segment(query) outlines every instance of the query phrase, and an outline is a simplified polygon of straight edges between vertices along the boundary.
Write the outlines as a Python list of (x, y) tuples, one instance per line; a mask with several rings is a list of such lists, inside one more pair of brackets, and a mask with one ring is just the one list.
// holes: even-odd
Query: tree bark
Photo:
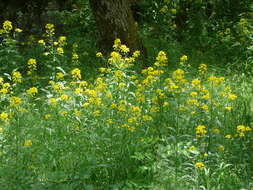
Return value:
[(109, 53), (112, 49), (113, 43), (116, 38), (121, 39), (122, 43), (128, 46), (131, 51), (139, 50), (142, 51), (144, 50), (143, 46), (138, 36), (137, 24), (135, 22), (130, 6), (130, 0), (89, 0), (96, 21), (97, 27), (99, 31), (100, 37), (100, 48), (103, 53)]

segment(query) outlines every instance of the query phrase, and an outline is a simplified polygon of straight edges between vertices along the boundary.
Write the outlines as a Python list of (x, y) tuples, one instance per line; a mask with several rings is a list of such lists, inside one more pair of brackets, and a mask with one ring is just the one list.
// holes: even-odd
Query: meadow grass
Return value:
[[(137, 72), (133, 69), (138, 61), (140, 51), (131, 52), (119, 39), (115, 39), (114, 49), (108, 58), (97, 52), (97, 63), (105, 66), (98, 68), (98, 74), (87, 77), (88, 70), (81, 69), (79, 55), (74, 48), (68, 56), (64, 55), (64, 48), (67, 42), (66, 37), (62, 36), (57, 39), (54, 36), (54, 26), (49, 24), (46, 28), (46, 39), (40, 40), (38, 46), (44, 54), (43, 63), (50, 75), (44, 78), (38, 77), (38, 69), (43, 66), (34, 55), (29, 58), (26, 65), (0, 78), (0, 95), (1, 101), (0, 110), (0, 138), (1, 142), (0, 153), (0, 185), (2, 189), (11, 190), (32, 189), (36, 190), (53, 189), (62, 189), (66, 190), (79, 189), (121, 189), (125, 190), (140, 189), (180, 189), (206, 189), (210, 190), (249, 189), (253, 188), (252, 179), (252, 115), (253, 109), (252, 94), (252, 84), (249, 77), (243, 74), (236, 74), (224, 77), (218, 69), (210, 69), (208, 64), (200, 64), (196, 67), (189, 61), (187, 56), (183, 55), (174, 63), (173, 70), (167, 68), (169, 57), (165, 51), (159, 51), (150, 66)], [(69, 68), (62, 66), (66, 61), (70, 62)], [(8, 32), (6, 38), (10, 38)]]

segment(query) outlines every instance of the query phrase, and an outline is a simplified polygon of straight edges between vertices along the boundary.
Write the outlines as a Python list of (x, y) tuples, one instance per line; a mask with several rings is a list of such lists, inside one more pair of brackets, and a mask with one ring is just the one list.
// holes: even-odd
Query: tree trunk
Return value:
[(128, 46), (132, 52), (133, 51), (138, 50), (143, 51), (144, 49), (140, 40), (138, 36), (137, 25), (135, 22), (130, 6), (130, 0), (90, 0), (90, 4), (93, 11), (99, 32), (100, 36), (100, 48), (103, 53), (109, 53), (112, 49), (113, 43), (116, 38), (121, 39), (122, 43)]

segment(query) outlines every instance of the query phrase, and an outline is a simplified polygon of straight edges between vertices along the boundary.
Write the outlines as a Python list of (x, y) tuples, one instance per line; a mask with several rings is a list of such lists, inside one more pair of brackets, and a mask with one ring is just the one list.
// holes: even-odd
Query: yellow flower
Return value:
[(24, 145), (24, 146), (29, 147), (33, 145), (31, 144), (33, 144), (31, 140), (25, 140)]
[(125, 83), (121, 82), (121, 84), (120, 82), (118, 86), (119, 88), (120, 89), (121, 89), (125, 87), (127, 85)]
[(225, 149), (225, 147), (221, 145), (217, 147), (219, 148), (218, 149), (223, 152)]
[(236, 94), (229, 94), (228, 99), (231, 100), (235, 100), (237, 98)]
[(79, 95), (83, 93), (83, 89), (78, 87), (78, 88), (75, 89), (75, 94)]
[(22, 78), (22, 76), (20, 72), (16, 71), (17, 72), (13, 72), (12, 75), (12, 80), (16, 83), (20, 83)]
[(7, 89), (11, 87), (10, 83), (5, 83), (2, 85), (4, 86), (2, 87)]
[(45, 41), (43, 40), (39, 40), (38, 43), (42, 45), (45, 45)]
[(204, 137), (207, 132), (206, 130), (206, 126), (202, 125), (198, 125), (196, 128), (196, 133), (197, 137), (202, 138), (200, 137)]
[(108, 94), (107, 92), (105, 96), (110, 99), (114, 98), (113, 97), (112, 93), (110, 92), (108, 92)]
[(184, 70), (180, 69), (176, 69), (178, 70), (174, 71), (172, 75), (174, 76), (172, 77), (178, 80), (182, 80), (184, 77), (184, 72), (185, 74)]
[(66, 111), (67, 110), (63, 111), (62, 110), (61, 115), (65, 116), (69, 113)]
[(210, 96), (209, 92), (207, 93), (200, 98), (207, 100), (210, 99)]
[(208, 80), (210, 83), (214, 83), (216, 81), (217, 77), (213, 76), (210, 76), (208, 79)]
[(205, 104), (201, 106), (201, 110), (202, 108), (205, 112), (209, 112), (209, 108), (208, 105)]
[(44, 117), (45, 119), (49, 119), (51, 116), (51, 114), (45, 114)]
[(202, 170), (204, 167), (205, 166), (203, 162), (196, 162), (195, 164), (195, 168), (198, 169)]
[(168, 59), (166, 53), (164, 51), (160, 51), (158, 54), (158, 56), (156, 58), (155, 66), (159, 67), (160, 66), (164, 66), (165, 64), (166, 62), (167, 64)]
[(4, 121), (8, 121), (9, 117), (9, 116), (6, 112), (2, 112), (0, 115), (0, 119)]
[(200, 64), (198, 68), (199, 73), (204, 75), (205, 74), (207, 73), (207, 65), (205, 64)]
[(121, 56), (118, 52), (115, 51), (111, 52), (110, 56), (112, 57), (108, 60), (110, 64), (115, 63), (113, 62), (117, 62), (121, 60)]
[(188, 149), (191, 151), (195, 150), (197, 148), (194, 146), (190, 146)]
[(21, 103), (22, 105), (22, 99), (20, 97), (12, 96), (10, 99), (10, 106), (14, 107), (18, 107)]
[(74, 109), (74, 113), (76, 117), (80, 117), (81, 113), (81, 111), (77, 109)]
[(46, 32), (48, 36), (53, 36), (54, 34), (55, 29), (53, 24), (46, 24), (45, 29), (46, 27)]
[(102, 113), (98, 110), (97, 110), (93, 112), (94, 117), (95, 116), (98, 116)]
[(88, 82), (86, 81), (81, 81), (79, 85), (81, 86), (79, 87), (84, 87), (88, 86)]
[(137, 121), (137, 118), (135, 117), (130, 117), (128, 120), (129, 123), (133, 123)]
[(72, 60), (78, 60), (79, 58), (78, 54), (77, 53), (73, 53), (72, 56)]
[(3, 24), (3, 29), (7, 32), (11, 31), (13, 29), (12, 22), (8, 20), (6, 20)]
[(189, 94), (193, 97), (195, 97), (199, 94), (196, 92), (192, 92)]
[(60, 46), (64, 46), (66, 43), (66, 36), (60, 36), (58, 40)]
[(0, 79), (0, 85), (3, 84), (4, 80), (1, 76)]
[(37, 64), (36, 59), (30, 58), (32, 59), (29, 59), (27, 63), (28, 65), (28, 67), (31, 71), (36, 70), (37, 66)]
[(212, 131), (214, 132), (212, 133), (219, 134), (220, 132), (221, 131), (217, 128), (214, 128)]
[(114, 72), (114, 76), (120, 79), (124, 76), (124, 75), (123, 71), (117, 70)]
[(199, 86), (201, 81), (197, 79), (194, 79), (194, 81), (193, 79), (191, 83), (192, 87), (198, 87)]
[(253, 130), (249, 127), (242, 125), (238, 125), (237, 128), (237, 133), (238, 133), (240, 137), (244, 137), (245, 136), (245, 132), (247, 132)]
[(101, 67), (100, 69), (99, 67), (99, 71), (103, 73), (106, 72), (106, 68)]
[(231, 111), (232, 109), (232, 107), (231, 106), (227, 106), (226, 105), (225, 110)]
[(72, 77), (77, 80), (80, 80), (81, 78), (81, 73), (80, 69), (76, 68), (72, 70), (71, 73)]
[(125, 45), (121, 45), (120, 48), (121, 52), (126, 53), (128, 53), (130, 51), (128, 47)]
[(55, 98), (51, 98), (50, 97), (49, 102), (51, 105), (56, 105), (57, 103), (57, 99)]
[(48, 29), (53, 29), (54, 27), (54, 25), (52, 24), (46, 24), (45, 28)]
[(169, 6), (165, 5), (160, 9), (160, 12), (164, 13), (168, 12), (168, 7)]
[(2, 29), (0, 29), (0, 35), (6, 33), (6, 31)]
[(37, 93), (38, 93), (38, 89), (35, 87), (33, 87), (27, 90), (26, 91), (27, 94), (34, 95)]
[(173, 13), (171, 14), (176, 14), (177, 12), (177, 10), (173, 8), (174, 9), (169, 10)]
[(58, 52), (56, 53), (63, 54), (64, 52), (63, 48), (59, 47), (58, 47), (56, 51)]
[(118, 38), (116, 39), (115, 39), (113, 47), (114, 49), (118, 49), (119, 48), (121, 44), (121, 40)]
[(148, 115), (145, 115), (142, 117), (143, 121), (150, 121), (154, 119), (152, 117)]
[(56, 79), (59, 80), (63, 79), (64, 78), (64, 74), (61, 72), (57, 72), (56, 75)]
[(247, 22), (248, 21), (244, 18), (241, 18), (239, 24), (240, 25), (245, 25)]
[(63, 101), (68, 100), (69, 96), (65, 94), (62, 94), (60, 97), (61, 100)]
[(96, 57), (103, 57), (103, 54), (101, 52), (97, 52), (96, 55)]
[(166, 107), (170, 105), (170, 103), (166, 101), (163, 103), (163, 107)]
[(20, 33), (24, 30), (21, 30), (23, 29), (17, 28), (16, 27), (15, 32)]
[(27, 113), (29, 111), (27, 109), (23, 108), (22, 108), (18, 110), (19, 112), (23, 113)]
[(108, 119), (106, 122), (109, 124), (113, 124), (113, 120), (112, 119)]
[(185, 55), (184, 55), (180, 58), (180, 62), (186, 62), (188, 59), (189, 58)]
[(230, 139), (233, 137), (229, 134), (227, 135), (223, 138)]
[(140, 56), (140, 51), (136, 50), (138, 51), (133, 52), (133, 57), (136, 58)]

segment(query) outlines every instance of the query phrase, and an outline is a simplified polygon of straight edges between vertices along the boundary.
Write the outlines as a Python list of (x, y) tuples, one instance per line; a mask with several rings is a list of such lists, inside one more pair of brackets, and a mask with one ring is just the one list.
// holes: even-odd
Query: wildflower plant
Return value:
[(3, 22), (2, 26), (0, 26), (0, 40), (1, 38), (0, 45), (0, 62), (1, 66), (0, 71), (3, 72), (9, 73), (18, 68), (23, 68), (22, 65), (22, 61), (23, 59), (20, 53), (18, 48), (20, 33), (22, 33), (22, 29), (16, 28), (14, 29), (13, 25), (11, 21), (7, 20)]
[[(43, 67), (47, 67), (46, 68), (54, 73), (53, 75), (54, 77), (57, 71), (57, 68), (62, 68), (66, 63), (66, 58), (64, 55), (64, 47), (66, 46), (67, 42), (66, 36), (59, 36), (58, 39), (55, 35), (55, 28), (54, 24), (46, 24), (45, 27), (45, 39), (42, 39), (38, 40), (38, 45), (39, 43), (40, 47), (44, 53), (43, 52), (44, 58), (44, 60)], [(51, 75), (51, 73), (48, 74)]]
[[(66, 71), (59, 67), (66, 43), (66, 38), (62, 36), (54, 40), (54, 29), (53, 25), (47, 25), (46, 32), (48, 39), (40, 40), (39, 44), (48, 54), (48, 61), (54, 61), (55, 67), (45, 88), (34, 84), (17, 92), (14, 87), (22, 84), (23, 78), (21, 72), (15, 71), (10, 75), (10, 79), (0, 78), (0, 134), (1, 146), (0, 173), (6, 175), (1, 175), (0, 183), (4, 189), (16, 189), (20, 184), (27, 189), (35, 187), (48, 188), (92, 188), (109, 189), (117, 183), (120, 189), (136, 182), (132, 179), (145, 178), (149, 189), (165, 189), (169, 187), (182, 186), (189, 188), (209, 188), (216, 184), (217, 176), (227, 180), (232, 178), (236, 180), (241, 178), (237, 168), (246, 169), (250, 173), (252, 138), (252, 123), (244, 116), (253, 112), (245, 108), (245, 113), (240, 113), (240, 107), (244, 108), (242, 103), (237, 101), (244, 101), (244, 93), (232, 86), (228, 78), (223, 77), (209, 71), (208, 65), (202, 64), (196, 69), (188, 65), (188, 57), (184, 54), (178, 61), (178, 67), (170, 72), (166, 70), (171, 55), (163, 50), (159, 52), (151, 65), (140, 72), (136, 72), (133, 67), (141, 53), (140, 51), (131, 52), (120, 40), (116, 39), (111, 53), (107, 61), (108, 66), (98, 68), (99, 74), (92, 80), (86, 80), (86, 71), (80, 68), (78, 64), (73, 63), (73, 51), (71, 55), (70, 69)], [(35, 58), (28, 58), (27, 67), (32, 74), (36, 71), (39, 64)], [(234, 182), (220, 183), (221, 189), (226, 189)], [(97, 53), (97, 59), (106, 59), (101, 53)], [(26, 180), (19, 180), (25, 176)], [(190, 73), (196, 73), (193, 77)]]

